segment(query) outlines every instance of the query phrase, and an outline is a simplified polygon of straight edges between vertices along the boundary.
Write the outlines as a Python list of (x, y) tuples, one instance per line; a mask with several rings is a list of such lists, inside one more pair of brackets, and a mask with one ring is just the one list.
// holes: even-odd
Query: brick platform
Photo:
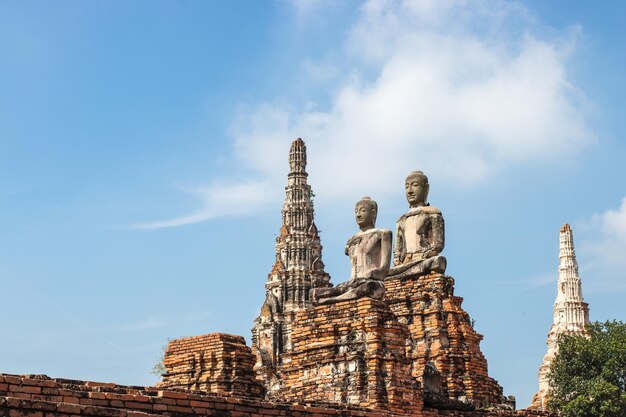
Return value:
[(256, 381), (253, 369), (255, 358), (243, 337), (234, 335), (218, 333), (213, 333), (205, 335), (178, 339), (169, 342), (164, 357), (166, 372), (163, 376), (163, 381), (158, 384), (158, 388), (169, 389), (201, 390), (208, 392), (257, 398), (264, 397), (264, 387)]
[[(0, 417), (148, 417), (152, 416), (183, 417), (209, 416), (224, 417), (260, 417), (275, 416), (298, 417), (328, 417), (332, 416), (353, 417), (396, 417), (400, 415), (382, 411), (375, 411), (354, 407), (349, 408), (314, 405), (300, 405), (277, 403), (197, 392), (186, 392), (162, 390), (154, 387), (132, 387), (100, 382), (91, 382), (63, 379), (51, 379), (44, 375), (27, 375), (23, 376), (0, 374)], [(410, 415), (414, 417), (550, 417), (549, 413), (533, 411), (486, 411), (464, 412), (425, 409)]]
[(401, 322), (407, 325), (411, 335), (408, 350), (408, 356), (413, 362), (412, 371), (415, 378), (422, 382), (425, 367), (428, 362), (434, 363), (441, 375), (444, 390), (451, 400), (468, 400), (480, 407), (490, 406), (507, 402), (502, 389), (495, 380), (488, 375), (487, 362), (480, 349), (479, 344), (483, 337), (472, 328), (470, 317), (461, 307), (463, 298), (454, 296), (454, 278), (438, 273), (428, 275), (419, 277), (393, 278), (385, 280), (386, 293), (385, 300)]
[(399, 323), (385, 302), (366, 298), (358, 300), (350, 301), (303, 310), (297, 313), (292, 335), (293, 352), (285, 358), (285, 364), (282, 368), (283, 389), (278, 398), (291, 402), (310, 401), (360, 406), (409, 414), (422, 409), (421, 389), (410, 373), (410, 361), (406, 357), (405, 342), (409, 334), (407, 327)]

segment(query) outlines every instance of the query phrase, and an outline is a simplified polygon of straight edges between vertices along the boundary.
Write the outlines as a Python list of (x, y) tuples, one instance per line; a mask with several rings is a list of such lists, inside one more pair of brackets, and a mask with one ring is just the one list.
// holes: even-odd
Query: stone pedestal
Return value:
[(297, 313), (292, 331), (293, 351), (284, 358), (282, 370), (283, 388), (278, 397), (284, 401), (304, 403), (330, 403), (357, 406), (408, 414), (422, 410), (421, 390), (418, 383), (411, 376), (410, 368), (411, 364), (406, 355), (405, 343), (409, 334), (407, 327), (399, 322), (385, 302), (368, 298), (309, 308)]
[(488, 376), (487, 363), (479, 347), (482, 336), (473, 329), (470, 317), (461, 307), (463, 298), (454, 296), (454, 278), (440, 273), (432, 273), (428, 275), (389, 278), (385, 280), (386, 294), (386, 301), (401, 323), (407, 324), (410, 334), (410, 338), (407, 355), (412, 362), (412, 374), (420, 382), (424, 382), (424, 371), (428, 362), (432, 363), (440, 373), (442, 387), (442, 394), (450, 399), (472, 403), (479, 407), (502, 404), (506, 402), (501, 388), (495, 380)]
[(261, 398), (264, 394), (264, 389), (260, 383), (256, 381), (253, 367), (255, 363), (255, 358), (242, 336), (217, 333), (204, 335), (173, 340), (168, 344), (164, 357), (164, 363), (166, 370), (162, 381), (157, 386), (163, 389), (180, 389), (205, 391), (225, 395), (231, 395), (256, 398)]

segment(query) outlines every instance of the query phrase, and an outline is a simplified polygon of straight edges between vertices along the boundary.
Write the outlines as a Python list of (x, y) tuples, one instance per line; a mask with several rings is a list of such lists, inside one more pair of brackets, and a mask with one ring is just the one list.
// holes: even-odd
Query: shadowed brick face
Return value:
[(496, 381), (488, 376), (487, 362), (482, 353), (479, 344), (483, 337), (472, 328), (470, 316), (461, 308), (463, 298), (454, 296), (454, 278), (438, 273), (428, 275), (414, 278), (394, 278), (385, 280), (386, 294), (386, 301), (399, 320), (407, 325), (410, 332), (410, 339), (408, 343), (408, 355), (413, 364), (412, 369), (414, 377), (422, 381), (425, 367), (428, 362), (433, 362), (441, 374), (444, 384), (444, 390), (450, 399), (458, 399), (463, 396), (477, 404), (486, 406), (504, 403), (503, 391)]

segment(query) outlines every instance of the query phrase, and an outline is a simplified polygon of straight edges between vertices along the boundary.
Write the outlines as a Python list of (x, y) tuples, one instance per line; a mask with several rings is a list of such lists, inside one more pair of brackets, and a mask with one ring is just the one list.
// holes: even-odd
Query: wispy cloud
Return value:
[(269, 186), (269, 181), (248, 181), (237, 183), (218, 183), (207, 186), (202, 186), (187, 190), (187, 192), (197, 198), (200, 207), (191, 213), (173, 218), (163, 220), (132, 225), (128, 228), (150, 230), (180, 226), (197, 223), (218, 217), (227, 216), (247, 215), (255, 211), (260, 206), (271, 200), (272, 193), (276, 191)]
[(578, 252), (584, 260), (581, 266), (585, 273), (594, 277), (588, 280), (596, 291), (611, 291), (617, 288), (626, 289), (626, 237), (626, 196), (617, 209), (608, 209), (602, 213), (595, 214), (588, 219), (582, 221), (578, 224), (582, 237)]

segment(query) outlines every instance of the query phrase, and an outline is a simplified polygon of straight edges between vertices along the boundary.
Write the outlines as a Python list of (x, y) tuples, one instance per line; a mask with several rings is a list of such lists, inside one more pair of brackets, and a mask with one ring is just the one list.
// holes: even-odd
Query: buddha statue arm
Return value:
[(430, 257), (439, 255), (443, 251), (445, 244), (445, 239), (444, 220), (441, 212), (437, 210), (437, 212), (431, 215), (432, 233), (431, 249), (427, 254), (426, 252), (426, 257)]
[(376, 268), (373, 268), (368, 275), (371, 278), (383, 280), (388, 272), (390, 267), (392, 246), (392, 232), (389, 230), (382, 230), (379, 237), (380, 241), (380, 247), (379, 245), (380, 255), (380, 261)]
[(345, 255), (350, 256), (352, 256), (350, 254), (351, 248), (357, 245), (361, 242), (361, 237), (360, 237), (356, 235), (348, 239), (346, 243), (345, 250)]
[(400, 218), (396, 224), (396, 228), (394, 249), (393, 264), (398, 265), (402, 263), (404, 259), (405, 254), (404, 233), (403, 226), (403, 222), (404, 218)]
[(385, 230), (382, 237), (381, 248), (381, 267), (383, 271), (382, 278), (386, 275), (389, 269), (391, 261), (392, 247), (392, 232), (389, 230)]

